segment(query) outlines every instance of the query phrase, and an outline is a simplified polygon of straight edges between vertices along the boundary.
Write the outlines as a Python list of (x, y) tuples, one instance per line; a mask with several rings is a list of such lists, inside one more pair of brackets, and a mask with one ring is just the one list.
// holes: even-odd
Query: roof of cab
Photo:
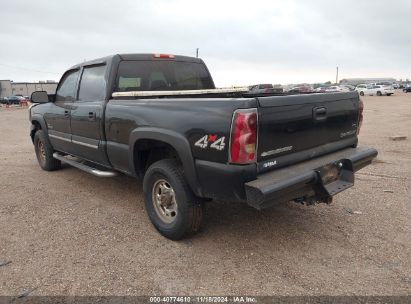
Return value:
[[(78, 68), (84, 66), (108, 63), (118, 56), (122, 60), (157, 60), (162, 61), (170, 59), (165, 58), (157, 58), (153, 56), (156, 54), (150, 53), (144, 54), (116, 54), (88, 61), (83, 62), (75, 65), (70, 68), (70, 70)], [(183, 61), (190, 62), (203, 63), (203, 61), (199, 58), (177, 55), (173, 55), (172, 60), (177, 61)]]

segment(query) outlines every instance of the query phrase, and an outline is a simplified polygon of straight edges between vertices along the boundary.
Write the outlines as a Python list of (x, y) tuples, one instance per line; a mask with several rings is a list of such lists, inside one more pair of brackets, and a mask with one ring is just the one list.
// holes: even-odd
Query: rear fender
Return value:
[(198, 181), (193, 158), (188, 140), (182, 135), (174, 131), (160, 128), (146, 127), (139, 127), (130, 133), (129, 142), (129, 157), (130, 171), (134, 176), (138, 176), (138, 172), (136, 172), (134, 156), (134, 147), (137, 142), (142, 139), (145, 139), (161, 141), (170, 145), (176, 150), (182, 163), (186, 180), (192, 190), (197, 196), (202, 197), (202, 193), (200, 185)]

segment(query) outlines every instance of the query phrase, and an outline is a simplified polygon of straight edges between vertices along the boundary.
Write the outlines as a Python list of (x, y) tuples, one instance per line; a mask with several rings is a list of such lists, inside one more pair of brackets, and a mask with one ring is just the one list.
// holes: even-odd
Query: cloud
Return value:
[(200, 55), (206, 62), (218, 85), (245, 84), (264, 82), (280, 83), (325, 81), (334, 79), (335, 67), (339, 65), (341, 77), (382, 76), (402, 78), (410, 77), (411, 28), (408, 21), (411, 11), (411, 3), (407, 1), (320, 1), (192, 1), (184, 0), (168, 1), (164, 0), (144, 1), (47, 1), (43, 0), (33, 1), (14, 0), (3, 3), (0, 13), (1, 26), (0, 35), (0, 79), (12, 79), (16, 81), (47, 79), (58, 79), (65, 69), (79, 62), (115, 53), (161, 52), (195, 56), (195, 48), (200, 47)]

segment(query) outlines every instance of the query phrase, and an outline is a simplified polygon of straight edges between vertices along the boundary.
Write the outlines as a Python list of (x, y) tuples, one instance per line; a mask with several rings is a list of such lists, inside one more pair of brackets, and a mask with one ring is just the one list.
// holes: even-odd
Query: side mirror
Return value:
[(31, 94), (31, 98), (30, 99), (32, 103), (47, 103), (49, 102), (49, 98), (47, 92), (45, 91), (36, 91)]

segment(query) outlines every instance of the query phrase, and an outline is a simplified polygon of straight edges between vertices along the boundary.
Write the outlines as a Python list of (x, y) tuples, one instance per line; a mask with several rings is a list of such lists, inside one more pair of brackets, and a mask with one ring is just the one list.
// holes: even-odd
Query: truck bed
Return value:
[[(241, 100), (253, 100), (258, 112), (257, 168), (260, 173), (325, 154), (357, 144), (358, 105), (359, 99), (358, 92), (330, 93), (296, 94), (283, 93), (279, 94), (253, 94), (244, 88), (172, 91), (145, 91), (117, 92), (113, 93), (113, 105), (127, 100), (135, 100), (142, 107), (146, 107), (144, 100), (151, 99), (153, 104), (159, 103), (168, 108), (168, 100), (173, 106), (168, 110), (176, 115), (190, 104), (195, 104), (205, 114), (207, 109), (211, 114), (215, 112), (215, 107), (220, 108), (220, 115), (226, 111), (221, 105), (231, 108), (242, 107)], [(200, 159), (211, 159), (221, 162), (228, 162), (228, 154), (217, 157), (217, 151), (203, 150), (193, 146), (194, 156)], [(203, 116), (200, 121), (202, 126), (207, 125), (202, 134), (213, 134), (224, 133), (228, 131), (228, 126), (217, 128), (212, 127), (215, 122), (209, 117)], [(195, 127), (194, 121), (191, 127)], [(196, 111), (192, 110), (193, 116)]]

